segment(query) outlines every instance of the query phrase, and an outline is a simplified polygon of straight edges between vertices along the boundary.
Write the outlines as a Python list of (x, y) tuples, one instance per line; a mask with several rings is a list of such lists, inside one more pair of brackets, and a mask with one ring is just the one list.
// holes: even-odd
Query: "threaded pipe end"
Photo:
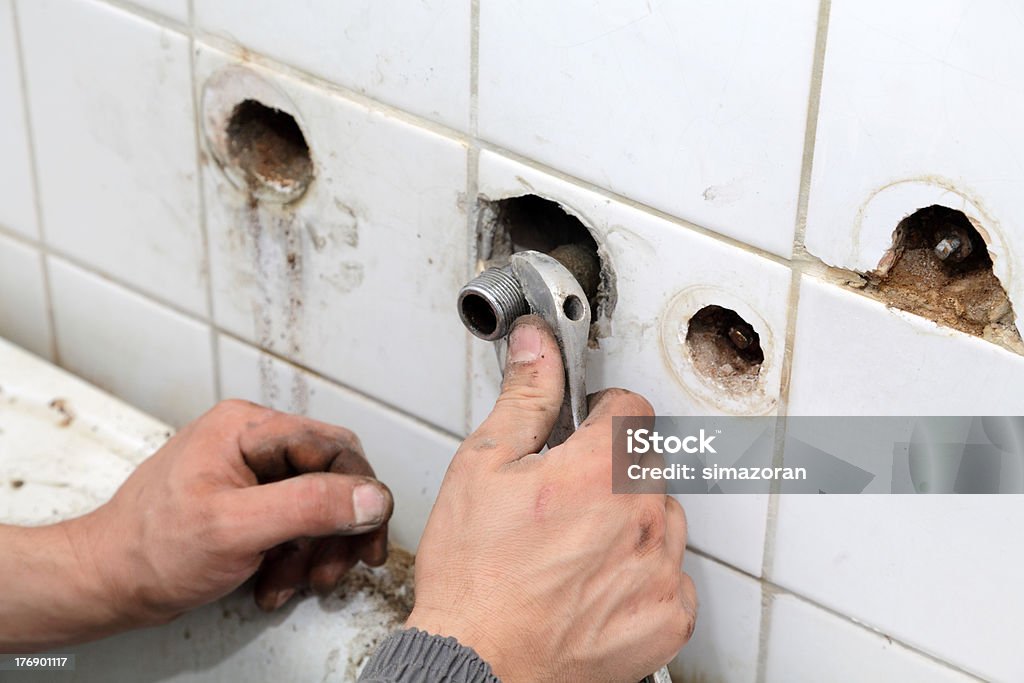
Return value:
[(529, 307), (517, 278), (512, 273), (510, 267), (487, 269), (464, 286), (460, 291), (458, 297), (458, 306), (460, 317), (468, 330), (482, 340), (493, 341), (505, 337), (518, 317), (529, 313)]

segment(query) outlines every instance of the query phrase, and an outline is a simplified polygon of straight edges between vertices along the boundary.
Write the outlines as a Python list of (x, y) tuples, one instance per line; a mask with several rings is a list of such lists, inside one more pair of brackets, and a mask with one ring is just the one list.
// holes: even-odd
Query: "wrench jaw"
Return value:
[(586, 377), (586, 357), (591, 315), (586, 295), (574, 276), (557, 260), (540, 252), (526, 251), (513, 254), (511, 258), (511, 270), (519, 281), (531, 312), (542, 317), (553, 330), (560, 347), (566, 380), (561, 411), (547, 444), (549, 448), (560, 445), (581, 425), (587, 414)]

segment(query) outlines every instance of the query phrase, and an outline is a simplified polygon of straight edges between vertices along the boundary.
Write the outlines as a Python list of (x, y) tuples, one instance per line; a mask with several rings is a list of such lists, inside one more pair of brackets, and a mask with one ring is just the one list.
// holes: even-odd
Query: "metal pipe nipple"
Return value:
[(487, 341), (495, 341), (503, 338), (510, 332), (512, 325), (517, 318), (530, 312), (529, 307), (519, 281), (513, 274), (509, 265), (501, 268), (491, 268), (484, 271), (474, 278), (461, 289), (458, 296), (458, 310), (463, 323), (476, 337)]

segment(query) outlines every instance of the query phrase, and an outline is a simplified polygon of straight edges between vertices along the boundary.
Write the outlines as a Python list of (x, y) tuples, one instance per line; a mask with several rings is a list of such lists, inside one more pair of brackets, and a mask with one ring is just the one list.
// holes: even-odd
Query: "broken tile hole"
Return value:
[[(594, 346), (606, 327), (615, 303), (614, 275), (607, 258), (589, 229), (579, 219), (556, 202), (533, 194), (497, 200), (479, 199), (478, 225), (477, 234), (479, 252), (483, 267), (506, 266), (512, 254), (519, 251), (534, 250), (551, 255), (573, 272), (587, 296), (592, 314), (591, 319), (590, 342)], [(584, 314), (584, 303), (575, 297), (570, 297), (564, 303), (564, 312), (571, 320), (579, 320)]]
[(764, 358), (759, 336), (752, 326), (733, 310), (715, 305), (709, 305), (698, 310), (689, 320), (685, 342), (696, 372), (705, 379), (726, 390), (738, 393), (747, 393), (755, 388)]
[(919, 210), (903, 219), (895, 229), (891, 248), (875, 271), (868, 273), (865, 291), (892, 306), (930, 319), (940, 324), (1013, 348), (1021, 348), (1021, 339), (1016, 327), (1011, 303), (1002, 285), (994, 273), (986, 241), (971, 221), (963, 212), (939, 205), (934, 205)]
[(255, 100), (247, 99), (238, 104), (232, 112), (227, 125), (227, 145), (230, 162), (240, 170), (253, 194), (263, 199), (275, 199), (282, 202), (294, 201), (304, 193), (313, 176), (313, 167), (309, 147), (301, 130), (293, 116), (281, 110), (269, 107)]

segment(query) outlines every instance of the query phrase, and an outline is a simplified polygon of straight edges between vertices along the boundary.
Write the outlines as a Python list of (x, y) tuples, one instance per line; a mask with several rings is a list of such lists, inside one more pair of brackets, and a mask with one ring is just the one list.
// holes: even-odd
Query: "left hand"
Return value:
[(87, 516), (67, 523), (77, 554), (106, 588), (124, 628), (164, 622), (183, 612), (222, 597), (256, 573), (255, 598), (258, 605), (268, 611), (282, 606), (299, 588), (309, 585), (321, 595), (334, 589), (346, 572), (360, 560), (373, 567), (383, 564), (387, 556), (387, 523), (394, 507), (390, 491), (376, 479), (356, 436), (346, 429), (279, 412), (244, 401), (224, 401), (178, 433), (131, 475), (109, 502)]

